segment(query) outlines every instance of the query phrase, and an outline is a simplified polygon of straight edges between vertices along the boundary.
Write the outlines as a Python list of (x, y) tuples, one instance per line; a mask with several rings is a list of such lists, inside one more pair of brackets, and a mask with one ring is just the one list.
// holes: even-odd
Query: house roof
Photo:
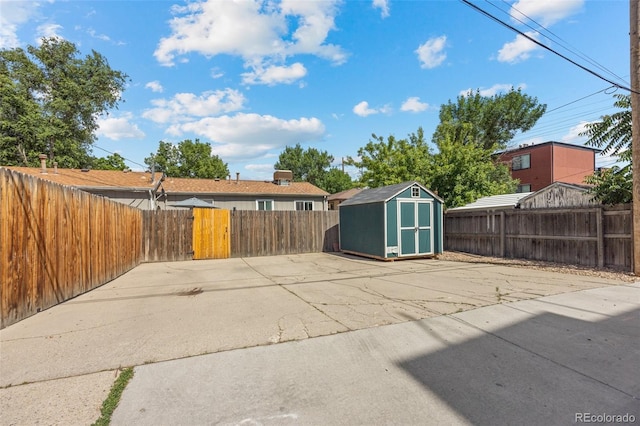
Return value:
[(543, 143), (531, 144), (524, 144), (517, 147), (495, 153), (499, 155), (515, 153), (522, 150), (528, 150), (537, 148), (542, 147), (548, 145), (554, 145), (566, 147), (574, 149), (579, 149), (592, 151), (596, 153), (601, 152), (601, 149), (594, 148), (586, 146), (554, 141), (548, 141)]
[[(307, 182), (291, 182), (287, 185), (278, 185), (270, 181), (195, 179), (166, 177), (162, 184), (163, 189), (170, 194), (227, 194), (292, 195), (325, 196), (329, 195), (327, 192)], [(46, 174), (41, 173), (41, 168), (2, 166), (8, 169), (30, 175), (60, 184), (88, 190), (112, 190), (145, 191), (153, 189), (154, 183), (149, 172), (98, 170), (83, 171), (78, 169), (62, 169), (58, 168), (56, 173), (53, 169), (48, 169)], [(155, 180), (159, 179), (162, 174), (156, 173)]]
[(444, 201), (435, 194), (416, 181), (410, 181), (378, 188), (365, 189), (349, 199), (340, 204), (343, 206), (381, 202), (385, 202), (412, 186), (417, 185), (436, 199), (442, 202)]
[(513, 208), (518, 204), (520, 200), (534, 193), (532, 192), (527, 192), (525, 193), (506, 194), (484, 197), (472, 203), (459, 207), (448, 209), (448, 211), (466, 211), (479, 210), (498, 209)]
[(344, 191), (333, 194), (328, 197), (328, 201), (343, 201), (349, 199), (362, 191), (364, 189), (358, 188), (353, 188)]

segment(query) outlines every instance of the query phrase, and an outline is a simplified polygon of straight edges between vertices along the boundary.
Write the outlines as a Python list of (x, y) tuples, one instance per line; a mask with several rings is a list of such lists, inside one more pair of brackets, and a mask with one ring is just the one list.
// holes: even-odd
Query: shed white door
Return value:
[(433, 254), (433, 233), (432, 229), (433, 217), (432, 201), (413, 201), (398, 201), (399, 233), (400, 251), (399, 256), (407, 256), (429, 254)]

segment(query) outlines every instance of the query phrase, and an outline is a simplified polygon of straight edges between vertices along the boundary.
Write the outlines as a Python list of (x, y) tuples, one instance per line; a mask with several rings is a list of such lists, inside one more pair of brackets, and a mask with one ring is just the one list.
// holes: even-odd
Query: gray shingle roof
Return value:
[(340, 204), (340, 206), (344, 206), (382, 202), (386, 202), (404, 190), (414, 185), (418, 185), (432, 196), (442, 202), (442, 200), (426, 188), (417, 182), (413, 181), (401, 183), (378, 188), (366, 189)]

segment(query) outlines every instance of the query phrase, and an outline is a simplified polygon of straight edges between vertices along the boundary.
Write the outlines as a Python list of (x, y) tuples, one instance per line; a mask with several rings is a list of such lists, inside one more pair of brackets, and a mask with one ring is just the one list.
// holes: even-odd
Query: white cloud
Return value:
[(570, 128), (567, 134), (562, 137), (561, 141), (563, 142), (576, 144), (583, 145), (585, 141), (586, 143), (587, 137), (578, 135), (586, 130), (586, 125), (590, 123), (586, 121), (581, 121), (580, 123)]
[(192, 93), (178, 93), (171, 99), (156, 99), (151, 101), (153, 108), (144, 111), (143, 117), (158, 123), (171, 123), (191, 120), (194, 117), (204, 117), (241, 110), (246, 100), (242, 93), (232, 89), (221, 90), (205, 92), (198, 96)]
[(540, 1), (542, 0), (520, 0), (513, 4), (510, 13), (513, 19), (518, 19), (523, 20), (523, 14), (541, 24), (543, 26), (547, 27), (565, 18), (574, 14), (580, 10), (584, 4), (584, 0)]
[(131, 122), (133, 117), (131, 113), (126, 113), (119, 117), (113, 117), (99, 118), (98, 123), (99, 129), (95, 132), (101, 136), (114, 140), (141, 138), (145, 137), (145, 133), (140, 130), (136, 124)]
[(272, 164), (249, 164), (244, 166), (244, 168), (251, 171), (264, 172), (274, 171), (274, 165)]
[(428, 103), (420, 102), (420, 97), (408, 97), (404, 102), (401, 107), (401, 111), (414, 112), (419, 112), (424, 111), (428, 109), (429, 105)]
[(216, 79), (220, 78), (224, 76), (224, 72), (223, 72), (217, 67), (215, 67), (210, 70), (210, 72), (211, 78)]
[(209, 57), (224, 54), (243, 57), (246, 68), (252, 69), (244, 79), (255, 84), (274, 84), (280, 81), (272, 76), (261, 77), (265, 71), (286, 71), (282, 81), (288, 84), (293, 75), (300, 75), (300, 65), (286, 66), (286, 58), (300, 54), (310, 54), (326, 59), (336, 64), (345, 63), (347, 55), (341, 47), (326, 42), (329, 32), (335, 28), (334, 20), (337, 13), (337, 0), (325, 1), (312, 1), (282, 0), (279, 4), (260, 0), (250, 0), (237, 2), (209, 0), (172, 8), (176, 16), (170, 21), (171, 35), (160, 40), (154, 55), (162, 65), (173, 66), (177, 58), (193, 52)]
[(282, 83), (285, 84), (289, 84), (293, 83), (306, 75), (307, 71), (303, 64), (299, 63), (295, 63), (290, 66), (269, 66), (266, 68), (259, 66), (254, 67), (252, 72), (242, 74), (244, 84), (263, 84), (271, 86)]
[(368, 102), (362, 101), (353, 107), (353, 111), (357, 116), (365, 117), (370, 115), (379, 113), (388, 114), (392, 112), (392, 108), (388, 104), (383, 106), (379, 108), (370, 108)]
[(158, 80), (153, 81), (149, 82), (145, 85), (145, 88), (147, 88), (153, 91), (154, 92), (159, 93), (163, 92), (164, 88), (163, 87)]
[(25, 2), (5, 0), (0, 0), (0, 49), (10, 49), (19, 47), (20, 43), (17, 33), (20, 26), (25, 23), (31, 18), (38, 13), (38, 9), (40, 5), (36, 2)]
[(369, 106), (368, 102), (364, 101), (363, 101), (354, 106), (353, 111), (356, 115), (363, 117), (374, 114), (378, 113), (378, 111), (374, 109), (369, 108)]
[(111, 40), (109, 36), (102, 34), (98, 34), (94, 29), (90, 28), (87, 31), (87, 32), (91, 37), (105, 41), (109, 41)]
[(446, 46), (447, 37), (443, 35), (439, 37), (429, 39), (424, 44), (420, 45), (416, 51), (418, 58), (421, 63), (421, 68), (432, 69), (442, 64), (446, 58), (446, 53), (442, 52)]
[(267, 115), (237, 113), (232, 116), (208, 117), (186, 123), (174, 124), (167, 129), (167, 133), (178, 136), (188, 132), (213, 140), (212, 152), (224, 159), (246, 159), (255, 158), (267, 155), (269, 151), (298, 143), (303, 143), (321, 139), (325, 131), (325, 125), (316, 117), (287, 120)]
[(381, 10), (381, 14), (382, 18), (385, 18), (390, 16), (389, 7), (389, 0), (373, 0), (373, 7)]
[[(530, 58), (532, 52), (540, 48), (539, 46), (522, 35), (518, 34), (514, 40), (505, 44), (498, 52), (498, 61), (510, 63), (512, 64), (520, 62)], [(528, 32), (526, 33), (530, 38), (536, 39), (536, 33), (532, 32)]]
[[(510, 12), (513, 21), (517, 23), (518, 18), (521, 21), (529, 18), (534, 20), (544, 27), (548, 27), (578, 12), (584, 4), (584, 0), (571, 0), (553, 1), (531, 0), (520, 0), (512, 5)], [(522, 35), (517, 35), (513, 41), (504, 44), (498, 53), (498, 61), (514, 64), (529, 59), (533, 51), (540, 49), (540, 47)], [(534, 31), (524, 32), (528, 36), (539, 41), (539, 34)]]
[(43, 24), (37, 27), (36, 31), (37, 35), (36, 40), (39, 45), (43, 38), (63, 38), (59, 33), (63, 28), (61, 25), (53, 23), (46, 23), (48, 24)]
[[(526, 84), (522, 83), (516, 86), (509, 84), (495, 84), (489, 88), (483, 88), (477, 89), (481, 96), (491, 97), (499, 93), (507, 92), (513, 89), (526, 89)], [(460, 96), (466, 96), (475, 94), (476, 89), (468, 89), (464, 90), (459, 93)]]

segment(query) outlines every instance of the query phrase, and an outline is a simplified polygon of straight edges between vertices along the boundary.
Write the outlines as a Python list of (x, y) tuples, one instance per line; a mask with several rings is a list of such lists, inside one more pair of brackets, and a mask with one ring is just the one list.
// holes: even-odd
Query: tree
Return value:
[(93, 169), (100, 170), (119, 170), (121, 171), (127, 169), (124, 157), (117, 153), (113, 153), (113, 154), (106, 157), (96, 158), (93, 159), (92, 164)]
[(429, 175), (429, 187), (436, 192), (445, 202), (446, 208), (453, 208), (473, 202), (482, 197), (515, 192), (518, 181), (511, 178), (507, 165), (496, 162), (493, 157), (492, 151), (476, 144), (466, 144), (454, 139), (454, 135), (465, 136), (456, 132), (443, 132), (442, 138), (437, 140), (438, 153), (434, 155)]
[[(489, 97), (480, 95), (479, 91), (465, 96), (458, 96), (455, 103), (450, 101), (440, 109), (440, 123), (433, 136), (433, 142), (450, 137), (465, 144), (472, 143), (478, 144), (485, 149), (493, 151), (506, 148), (508, 144), (518, 131), (523, 132), (531, 129), (546, 110), (546, 105), (538, 103), (538, 99), (522, 93), (520, 89), (512, 90), (505, 94), (499, 94)], [(442, 135), (445, 123), (447, 135)]]
[(217, 155), (212, 155), (211, 150), (211, 145), (208, 143), (203, 143), (196, 139), (195, 141), (189, 140), (184, 140), (177, 145), (162, 141), (159, 144), (159, 148), (155, 154), (151, 153), (144, 161), (151, 168), (163, 172), (172, 177), (203, 178), (209, 179), (220, 178), (224, 178), (229, 175), (228, 165), (221, 160)]
[(73, 43), (59, 38), (45, 38), (39, 47), (29, 46), (25, 52), (22, 48), (0, 50), (0, 75), (2, 100), (0, 110), (0, 163), (10, 165), (28, 165), (35, 166), (39, 165), (38, 154), (49, 153), (61, 167), (77, 168), (91, 164), (91, 144), (95, 142), (98, 116), (118, 105), (128, 77), (124, 73), (111, 69), (106, 58), (95, 51), (83, 58), (79, 58), (79, 51)]
[(617, 94), (614, 106), (622, 110), (609, 115), (602, 116), (601, 121), (586, 124), (586, 130), (579, 135), (589, 137), (585, 145), (602, 148), (602, 154), (616, 156), (619, 160), (628, 164), (622, 168), (615, 166), (610, 169), (596, 172), (584, 181), (595, 186), (590, 191), (594, 198), (604, 204), (628, 203), (632, 201), (632, 131), (631, 97), (627, 95)]
[(626, 167), (620, 168), (616, 166), (609, 169), (603, 169), (595, 172), (594, 175), (588, 176), (584, 181), (595, 186), (588, 191), (593, 195), (594, 199), (599, 201), (603, 204), (608, 204), (610, 205), (622, 203), (632, 203), (633, 185), (631, 168), (628, 164)]
[(334, 159), (335, 158), (326, 151), (320, 151), (314, 148), (309, 148), (304, 151), (299, 143), (292, 147), (287, 146), (279, 156), (278, 160), (274, 166), (275, 170), (289, 170), (293, 172), (294, 181), (305, 181), (318, 186)]
[(349, 174), (337, 168), (331, 167), (323, 176), (318, 183), (318, 187), (319, 187), (329, 193), (333, 194), (347, 190), (353, 188), (354, 184)]
[(355, 166), (361, 170), (360, 185), (374, 188), (413, 180), (423, 183), (427, 182), (430, 157), (430, 149), (424, 139), (423, 129), (419, 128), (417, 133), (409, 135), (408, 139), (397, 139), (392, 135), (387, 137), (386, 142), (382, 136), (372, 135), (373, 141), (369, 140), (366, 146), (359, 149), (358, 154), (359, 159), (348, 158), (346, 163)]

